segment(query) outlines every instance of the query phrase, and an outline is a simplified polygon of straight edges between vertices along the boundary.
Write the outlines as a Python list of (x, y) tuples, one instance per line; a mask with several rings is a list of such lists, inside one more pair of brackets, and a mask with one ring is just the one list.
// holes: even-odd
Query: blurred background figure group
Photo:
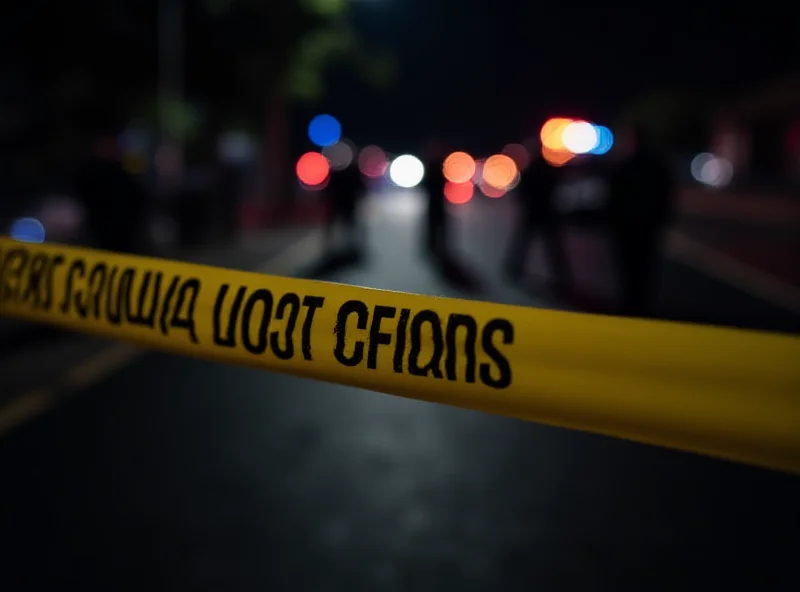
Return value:
[[(173, 184), (161, 185), (151, 179), (131, 173), (124, 164), (119, 142), (120, 128), (109, 118), (102, 118), (90, 130), (87, 154), (75, 171), (72, 193), (85, 212), (88, 245), (128, 254), (149, 252), (155, 219), (166, 217), (179, 221), (179, 243), (200, 245), (219, 240), (229, 240), (236, 232), (240, 197), (244, 191), (241, 172), (217, 158), (208, 158), (202, 166), (187, 167)], [(619, 130), (614, 155), (603, 171), (608, 197), (599, 220), (608, 242), (619, 289), (619, 313), (631, 316), (652, 316), (657, 284), (661, 245), (672, 218), (676, 185), (667, 162), (643, 127), (635, 126)], [(544, 155), (542, 143), (527, 142), (528, 161), (517, 171), (517, 181), (508, 193), (516, 198), (516, 213), (506, 236), (496, 237), (507, 245), (500, 265), (506, 279), (516, 284), (524, 282), (533, 245), (541, 246), (553, 293), (561, 302), (577, 302), (574, 272), (567, 243), (570, 220), (559, 209), (558, 196), (571, 167), (553, 165)], [(343, 262), (359, 260), (366, 254), (366, 225), (359, 216), (363, 199), (374, 190), (375, 182), (354, 157), (342, 166), (328, 167), (322, 195), (326, 256)], [(421, 252), (441, 271), (454, 275), (456, 266), (452, 237), (451, 209), (457, 207), (446, 194), (449, 181), (445, 169), (452, 150), (440, 136), (431, 136), (422, 147), (424, 171), (416, 185), (422, 190), (424, 209), (420, 224)]]
[[(618, 313), (628, 316), (645, 317), (654, 314), (661, 250), (674, 207), (675, 183), (667, 163), (643, 128), (633, 125), (621, 132), (615, 161), (604, 171), (608, 195), (605, 205), (589, 223), (600, 228), (607, 239), (619, 295)], [(530, 158), (514, 190), (517, 208), (502, 267), (505, 277), (516, 285), (524, 280), (533, 244), (541, 244), (554, 296), (564, 303), (579, 303), (567, 241), (569, 217), (558, 210), (558, 189), (564, 183), (565, 169), (551, 164), (541, 156), (541, 145), (530, 144)], [(449, 261), (450, 224), (445, 189), (447, 182), (444, 172), (447, 149), (441, 140), (433, 139), (426, 146), (426, 173), (421, 185), (426, 195), (422, 229), (424, 251), (437, 262)]]

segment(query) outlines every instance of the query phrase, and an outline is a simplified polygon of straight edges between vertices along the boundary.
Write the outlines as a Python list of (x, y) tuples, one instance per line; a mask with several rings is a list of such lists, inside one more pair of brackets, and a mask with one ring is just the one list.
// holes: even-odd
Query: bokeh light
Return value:
[(565, 126), (562, 132), (562, 143), (565, 148), (576, 155), (586, 154), (593, 150), (598, 144), (599, 139), (598, 134), (595, 128), (591, 123), (584, 121), (574, 121)]
[(546, 162), (552, 166), (560, 167), (568, 163), (574, 156), (573, 154), (566, 150), (555, 150), (543, 145), (542, 148), (542, 156)]
[(372, 145), (364, 148), (360, 151), (358, 158), (358, 163), (359, 169), (364, 176), (371, 179), (377, 179), (381, 177), (386, 173), (388, 166), (388, 159), (384, 151), (377, 146)]
[(333, 116), (326, 114), (322, 114), (313, 118), (309, 124), (308, 129), (308, 136), (311, 142), (320, 147), (324, 147), (332, 145), (338, 142), (341, 137), (342, 129), (338, 120)]
[(709, 153), (701, 153), (692, 160), (691, 167), (691, 172), (694, 179), (699, 182), (717, 188), (726, 186), (732, 181), (734, 171), (732, 163), (726, 159), (718, 157)]
[(518, 143), (507, 144), (503, 149), (501, 153), (510, 157), (515, 163), (519, 171), (521, 171), (527, 168), (530, 162), (530, 156), (526, 147)]
[(452, 183), (457, 184), (462, 184), (471, 180), (475, 174), (476, 166), (475, 160), (471, 156), (465, 152), (454, 152), (445, 159), (443, 166), (443, 173), (446, 179)]
[(603, 155), (609, 152), (614, 143), (614, 138), (613, 134), (609, 128), (604, 126), (596, 125), (594, 126), (598, 136), (598, 140), (597, 144), (589, 153), (593, 155)]
[(296, 168), (297, 177), (302, 184), (313, 187), (324, 183), (327, 179), (330, 173), (330, 166), (328, 161), (325, 156), (317, 152), (307, 152), (300, 157), (297, 163)]
[(41, 243), (45, 241), (46, 234), (44, 225), (37, 219), (29, 217), (25, 217), (17, 219), (12, 223), (9, 234), (14, 240), (32, 243)]
[(571, 124), (574, 120), (567, 118), (552, 118), (545, 123), (542, 128), (540, 134), (540, 138), (542, 146), (548, 148), (549, 150), (558, 152), (566, 149), (562, 140), (563, 133), (567, 126)]
[(330, 175), (321, 183), (316, 185), (308, 185), (300, 181), (300, 185), (302, 189), (312, 192), (316, 192), (321, 191), (327, 188), (330, 182)]
[(389, 178), (395, 185), (405, 188), (413, 188), (420, 184), (424, 176), (424, 165), (418, 158), (412, 155), (407, 154), (396, 157), (392, 162), (389, 168)]
[(714, 155), (709, 153), (701, 153), (693, 158), (690, 167), (692, 176), (697, 182), (702, 182), (702, 172), (703, 166), (714, 158)]
[(472, 182), (476, 185), (480, 185), (483, 180), (483, 169), (485, 162), (482, 158), (481, 160), (476, 160), (476, 166), (475, 171), (472, 178)]
[(512, 181), (505, 189), (506, 192), (509, 192), (516, 188), (519, 184), (521, 180), (521, 174), (518, 170)]
[(135, 153), (127, 153), (122, 156), (121, 161), (122, 168), (129, 174), (136, 176), (144, 174), (148, 168), (148, 161), (146, 155)]
[(494, 187), (486, 182), (482, 182), (479, 186), (482, 192), (485, 196), (490, 198), (497, 199), (502, 197), (506, 194), (506, 190), (500, 188)]
[(249, 163), (256, 157), (257, 149), (254, 139), (251, 135), (241, 131), (230, 131), (220, 136), (217, 146), (217, 154), (221, 161), (227, 164), (238, 165), (243, 165)]
[(339, 171), (346, 169), (353, 162), (355, 150), (347, 140), (341, 140), (323, 148), (322, 153), (327, 159), (332, 170)]
[(449, 181), (446, 182), (444, 188), (444, 194), (446, 199), (451, 203), (457, 205), (465, 204), (472, 199), (474, 192), (474, 184), (469, 180), (461, 183), (456, 183)]
[(506, 191), (513, 183), (518, 173), (516, 163), (509, 156), (501, 154), (496, 154), (488, 158), (484, 164), (482, 174), (484, 182), (492, 187)]
[(126, 153), (139, 153), (148, 151), (151, 139), (149, 133), (139, 125), (135, 125), (128, 128), (121, 132), (118, 138), (118, 146), (121, 152)]

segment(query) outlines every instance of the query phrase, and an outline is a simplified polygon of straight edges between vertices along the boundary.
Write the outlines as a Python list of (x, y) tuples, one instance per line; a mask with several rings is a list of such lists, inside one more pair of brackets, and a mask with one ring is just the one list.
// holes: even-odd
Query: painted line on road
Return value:
[[(138, 360), (148, 352), (126, 344), (111, 343), (100, 352), (81, 362), (55, 380), (52, 387), (38, 387), (32, 390), (10, 398), (9, 402), (0, 408), (0, 437), (53, 408), (63, 399), (99, 383)], [(322, 232), (313, 230), (274, 255), (258, 266), (257, 272), (278, 275), (290, 273), (315, 255), (321, 246)]]
[(22, 424), (40, 415), (55, 406), (57, 399), (55, 391), (51, 389), (44, 388), (40, 388), (14, 398), (0, 410), (0, 437)]
[(106, 348), (101, 352), (89, 358), (66, 373), (59, 385), (69, 392), (81, 390), (99, 382), (124, 367), (130, 364), (143, 355), (144, 351), (127, 345), (116, 344), (112, 347)]
[(729, 284), (770, 304), (796, 315), (800, 315), (800, 290), (768, 273), (758, 269), (704, 243), (690, 238), (679, 232), (672, 232), (669, 238), (668, 251), (670, 256), (710, 276)]

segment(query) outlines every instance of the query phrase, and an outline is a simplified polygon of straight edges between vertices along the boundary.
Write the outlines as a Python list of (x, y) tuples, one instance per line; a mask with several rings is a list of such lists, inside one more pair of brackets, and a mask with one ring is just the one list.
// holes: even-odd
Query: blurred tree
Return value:
[(263, 110), (265, 123), (265, 164), (267, 169), (270, 201), (286, 206), (291, 199), (290, 122), (292, 101), (316, 101), (322, 98), (324, 91), (324, 75), (331, 65), (341, 61), (353, 65), (366, 82), (381, 87), (388, 86), (392, 82), (394, 69), (390, 55), (373, 50), (367, 50), (347, 20), (351, 0), (206, 0), (206, 12), (213, 17), (209, 30), (213, 30), (214, 61), (229, 70), (227, 97), (219, 97), (229, 110), (236, 94), (239, 103), (248, 102), (246, 95), (257, 98), (252, 108)]
[(640, 96), (619, 114), (618, 123), (622, 125), (635, 123), (644, 127), (664, 151), (672, 153), (702, 150), (705, 146), (710, 120), (712, 102), (706, 94), (695, 90), (674, 88), (656, 90)]

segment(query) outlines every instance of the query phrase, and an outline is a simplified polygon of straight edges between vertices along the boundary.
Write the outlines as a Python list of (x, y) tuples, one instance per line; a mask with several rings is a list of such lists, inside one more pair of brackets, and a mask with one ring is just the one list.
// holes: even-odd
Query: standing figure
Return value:
[(326, 229), (328, 247), (333, 245), (335, 232), (338, 225), (345, 231), (345, 251), (350, 254), (357, 254), (361, 249), (363, 245), (360, 235), (360, 227), (357, 220), (357, 209), (365, 189), (361, 174), (356, 164), (352, 164), (343, 170), (332, 173), (328, 188), (328, 194), (330, 201)]
[(428, 255), (440, 260), (446, 259), (448, 252), (448, 224), (446, 207), (444, 195), (444, 189), (446, 181), (443, 168), (446, 155), (446, 147), (439, 139), (429, 141), (426, 152), (425, 175), (422, 185), (426, 193), (426, 204), (424, 241), (424, 247)]
[(532, 154), (530, 166), (522, 173), (517, 191), (519, 201), (520, 211), (506, 258), (505, 269), (507, 276), (513, 281), (518, 281), (523, 275), (532, 240), (538, 233), (542, 236), (546, 250), (546, 256), (550, 270), (554, 277), (555, 288), (559, 296), (566, 297), (571, 294), (572, 282), (570, 267), (566, 253), (565, 238), (562, 224), (555, 205), (555, 191), (559, 181), (559, 172), (541, 157), (539, 149), (531, 150)]
[(644, 131), (638, 128), (630, 128), (621, 138), (624, 157), (611, 178), (609, 204), (612, 250), (620, 280), (621, 298), (621, 313), (630, 316), (649, 316), (652, 312), (654, 296), (657, 290), (657, 277), (660, 246), (671, 218), (673, 208), (674, 184), (669, 169)]

